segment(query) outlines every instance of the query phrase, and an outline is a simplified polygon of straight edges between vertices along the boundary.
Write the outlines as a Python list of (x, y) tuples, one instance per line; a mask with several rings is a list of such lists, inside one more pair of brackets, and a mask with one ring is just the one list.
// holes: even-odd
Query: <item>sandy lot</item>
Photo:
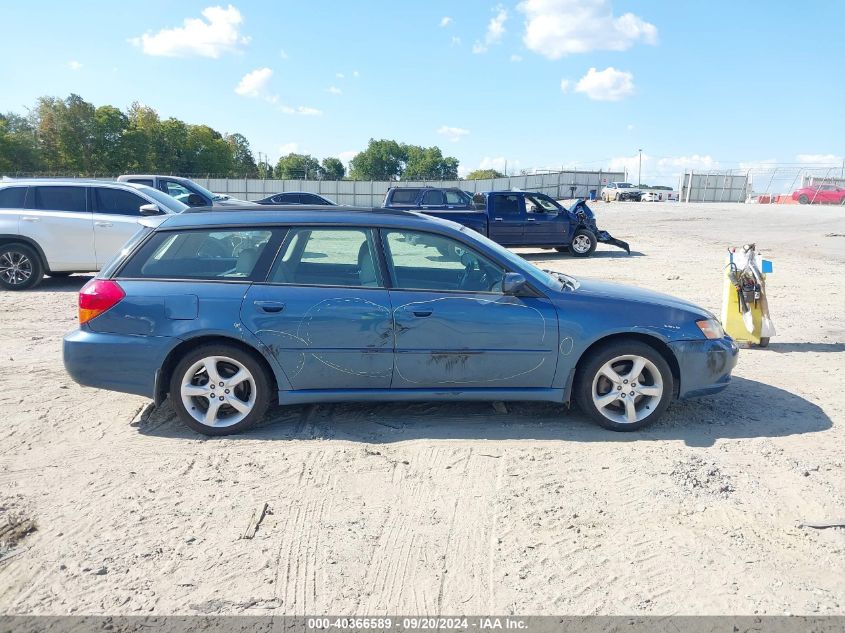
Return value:
[[(0, 524), (34, 520), (36, 531), (16, 529), (0, 554), (0, 612), (42, 614), (343, 614), (782, 614), (845, 614), (845, 530), (801, 527), (802, 522), (845, 521), (845, 275), (845, 211), (841, 208), (596, 203), (599, 225), (633, 244), (634, 257), (604, 246), (595, 258), (580, 261), (548, 251), (523, 253), (537, 263), (573, 274), (633, 283), (693, 300), (718, 313), (721, 299), (721, 270), (726, 245), (754, 241), (776, 266), (768, 286), (777, 335), (769, 349), (743, 349), (732, 386), (719, 396), (673, 405), (662, 422), (640, 433), (613, 435), (560, 406), (525, 404), (326, 405), (273, 410), (261, 427), (244, 436), (209, 440), (183, 428), (167, 405), (153, 411), (145, 399), (78, 387), (62, 371), (60, 337), (75, 326), (75, 293), (88, 277), (48, 280), (35, 292), (0, 293)], [(241, 539), (253, 514), (270, 509), (253, 539)]]

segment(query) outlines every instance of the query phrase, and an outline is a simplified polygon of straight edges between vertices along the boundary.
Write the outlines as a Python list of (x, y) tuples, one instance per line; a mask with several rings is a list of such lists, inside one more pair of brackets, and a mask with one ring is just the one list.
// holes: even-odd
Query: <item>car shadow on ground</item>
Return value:
[(45, 276), (37, 286), (28, 292), (79, 292), (84, 285), (93, 278), (93, 274), (77, 274), (64, 277), (53, 277)]
[[(437, 440), (519, 440), (587, 442), (622, 442), (680, 440), (690, 446), (712, 446), (717, 440), (785, 436), (825, 431), (833, 426), (831, 420), (820, 407), (797, 395), (757, 381), (736, 377), (726, 391), (711, 397), (673, 403), (661, 421), (643, 430), (629, 433), (615, 433), (597, 426), (578, 410), (551, 403), (516, 402), (507, 404), (478, 402), (352, 403), (274, 407), (257, 426), (241, 435), (229, 436), (230, 440), (287, 440), (332, 439), (365, 443), (391, 443), (422, 439)], [(183, 426), (167, 402), (157, 408), (147, 407), (132, 423), (141, 434), (176, 439), (200, 439), (204, 437)]]
[(770, 343), (767, 348), (759, 348), (762, 353), (767, 350), (779, 353), (808, 352), (823, 353), (828, 353), (845, 352), (845, 343), (819, 343), (807, 342), (805, 343)]
[[(519, 256), (529, 261), (539, 261), (566, 260), (577, 259), (567, 252), (547, 251), (539, 252), (517, 252)], [(629, 255), (624, 251), (611, 251), (597, 250), (589, 257), (603, 259), (613, 259), (645, 256), (643, 252), (633, 251)]]

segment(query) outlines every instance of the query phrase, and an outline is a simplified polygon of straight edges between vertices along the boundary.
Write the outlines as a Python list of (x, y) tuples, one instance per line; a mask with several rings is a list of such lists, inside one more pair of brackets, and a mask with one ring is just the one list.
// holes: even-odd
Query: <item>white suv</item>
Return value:
[(12, 180), (0, 182), (0, 288), (8, 290), (22, 290), (34, 287), (44, 275), (65, 276), (75, 272), (93, 272), (103, 267), (138, 229), (141, 217), (179, 213), (189, 207), (164, 193), (143, 185), (83, 180)]
[(641, 190), (630, 183), (626, 182), (611, 182), (606, 185), (602, 191), (601, 196), (604, 202), (633, 200), (634, 201), (640, 201), (642, 196)]

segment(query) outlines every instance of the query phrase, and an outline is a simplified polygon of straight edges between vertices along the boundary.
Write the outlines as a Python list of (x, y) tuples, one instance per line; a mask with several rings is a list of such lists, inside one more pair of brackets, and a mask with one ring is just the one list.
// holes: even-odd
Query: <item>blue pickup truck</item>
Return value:
[(547, 194), (521, 191), (498, 191), (479, 193), (472, 196), (467, 192), (455, 188), (449, 189), (423, 187), (419, 188), (390, 188), (382, 205), (386, 208), (416, 211), (462, 224), (506, 247), (524, 247), (553, 248), (561, 252), (568, 252), (577, 257), (588, 257), (594, 252), (599, 242), (618, 247), (631, 254), (628, 244), (597, 228), (594, 214), (584, 201), (578, 201), (568, 210)]

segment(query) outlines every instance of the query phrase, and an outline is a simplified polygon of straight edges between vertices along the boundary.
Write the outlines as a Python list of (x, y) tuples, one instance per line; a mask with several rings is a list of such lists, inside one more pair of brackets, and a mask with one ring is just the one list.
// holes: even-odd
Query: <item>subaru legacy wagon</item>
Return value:
[(261, 419), (269, 405), (348, 401), (465, 400), (576, 402), (594, 421), (611, 430), (635, 430), (658, 419), (673, 399), (714, 393), (727, 386), (739, 351), (712, 314), (686, 301), (633, 287), (583, 279), (541, 269), (473, 231), (451, 222), (402, 211), (302, 206), (184, 213), (146, 224), (115, 259), (79, 292), (79, 328), (64, 338), (64, 364), (79, 384), (149, 397), (160, 404), (166, 397), (189, 428), (213, 436), (243, 431)]

